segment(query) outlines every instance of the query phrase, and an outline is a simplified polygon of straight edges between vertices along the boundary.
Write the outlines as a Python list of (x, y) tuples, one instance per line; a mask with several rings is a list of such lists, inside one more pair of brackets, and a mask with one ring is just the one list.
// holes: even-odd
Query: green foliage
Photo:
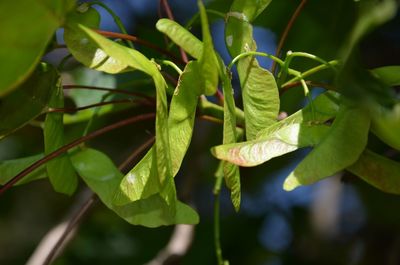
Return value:
[(71, 0), (64, 0), (60, 1), (46, 0), (35, 1), (27, 0), (19, 1), (1, 1), (0, 6), (0, 15), (3, 29), (0, 34), (0, 41), (1, 45), (0, 54), (0, 71), (2, 74), (0, 81), (0, 95), (1, 97), (10, 92), (27, 79), (30, 74), (34, 71), (35, 67), (40, 60), (48, 44), (57, 28), (63, 25), (67, 13), (73, 7), (75, 1)]
[[(18, 6), (13, 2), (3, 1), (0, 5), (0, 16), (6, 30), (0, 33), (0, 69), (2, 76), (0, 83), (0, 140), (28, 124), (38, 125), (43, 130), (44, 140), (43, 154), (0, 161), (0, 184), (7, 186), (25, 169), (43, 160), (46, 164), (37, 167), (15, 184), (21, 184), (48, 176), (55, 191), (71, 195), (78, 186), (77, 173), (107, 207), (129, 223), (149, 227), (178, 224), (197, 224), (200, 218), (195, 210), (179, 200), (174, 178), (178, 175), (190, 146), (197, 117), (223, 124), (222, 141), (213, 148), (210, 139), (204, 139), (204, 144), (220, 162), (215, 185), (216, 246), (218, 243), (219, 194), (224, 177), (235, 210), (239, 212), (241, 200), (241, 183), (239, 166), (253, 167), (305, 147), (313, 148), (286, 179), (283, 188), (289, 191), (301, 185), (311, 184), (344, 170), (349, 171), (382, 191), (399, 194), (399, 163), (377, 153), (368, 139), (370, 131), (391, 148), (400, 150), (400, 104), (393, 86), (400, 86), (400, 66), (385, 66), (371, 70), (363, 67), (359, 59), (358, 47), (365, 35), (394, 16), (398, 4), (393, 0), (366, 0), (356, 4), (359, 14), (346, 42), (342, 43), (337, 60), (326, 61), (318, 56), (304, 52), (289, 52), (282, 59), (257, 50), (257, 45), (253, 37), (253, 22), (270, 6), (271, 0), (234, 0), (225, 17), (225, 42), (233, 61), (227, 67), (215, 49), (211, 34), (208, 13), (202, 1), (198, 2), (201, 40), (179, 23), (168, 19), (160, 19), (154, 27), (194, 58), (183, 66), (170, 49), (166, 51), (142, 41), (146, 45), (162, 53), (161, 58), (151, 59), (128, 42), (115, 41), (102, 36), (105, 32), (96, 31), (100, 23), (100, 14), (88, 4), (84, 4), (71, 11), (73, 1), (36, 1), (34, 5), (24, 0)], [(89, 91), (93, 94), (72, 91), (64, 94), (59, 72), (51, 64), (39, 63), (47, 45), (49, 50), (55, 48), (48, 44), (59, 26), (64, 26), (64, 41), (74, 59), (87, 68), (78, 68), (68, 74), (86, 75), (86, 71), (98, 71), (98, 81), (84, 85), (116, 87), (116, 78), (143, 81), (147, 84), (141, 93), (147, 95), (155, 95), (155, 134), (155, 143), (139, 161), (123, 175), (108, 156), (101, 152), (82, 145), (70, 152), (51, 157), (78, 134), (86, 136), (97, 120), (101, 126), (109, 120), (101, 115), (112, 114), (118, 119), (144, 111), (131, 109), (121, 114), (115, 111), (124, 107), (106, 106), (73, 114), (65, 114), (66, 96), (79, 107), (103, 103), (105, 99), (117, 97), (113, 91)], [(310, 104), (290, 112), (288, 117), (280, 117), (282, 94), (296, 87), (302, 87)], [(236, 62), (244, 110), (236, 106), (232, 76), (231, 68)], [(274, 60), (279, 66), (278, 74), (272, 73), (259, 65), (256, 56), (265, 56)], [(312, 100), (310, 87), (320, 85), (329, 89)], [(167, 69), (163, 69), (155, 62), (161, 62), (174, 67), (180, 75), (177, 79)], [(148, 125), (139, 128), (130, 137), (135, 140), (141, 131), (150, 131), (154, 128)], [(310, 68), (301, 59), (311, 59), (319, 64)], [(320, 72), (326, 69), (335, 70), (326, 75)], [(218, 259), (223, 262), (221, 251), (217, 249)], [(211, 102), (210, 97), (218, 98), (218, 104)], [(292, 64), (294, 56), (302, 63)], [(167, 80), (171, 86), (167, 97)], [(93, 132), (90, 137), (100, 133), (101, 129)], [(140, 102), (130, 105), (143, 107)], [(217, 86), (222, 85), (222, 96)], [(78, 144), (71, 142), (70, 149)], [(23, 35), (18, 27), (24, 28)]]

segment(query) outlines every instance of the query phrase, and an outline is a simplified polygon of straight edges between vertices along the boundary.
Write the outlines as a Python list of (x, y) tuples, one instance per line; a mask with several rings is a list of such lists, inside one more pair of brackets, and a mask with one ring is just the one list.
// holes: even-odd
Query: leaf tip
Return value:
[(293, 174), (290, 174), (285, 180), (283, 185), (283, 189), (286, 191), (291, 191), (295, 189), (301, 185), (301, 184)]

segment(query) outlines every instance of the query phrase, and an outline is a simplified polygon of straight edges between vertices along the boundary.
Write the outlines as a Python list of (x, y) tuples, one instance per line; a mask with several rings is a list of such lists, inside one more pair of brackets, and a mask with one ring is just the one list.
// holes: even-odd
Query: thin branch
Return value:
[[(164, 10), (165, 10), (166, 14), (169, 19), (174, 21), (175, 20), (171, 9), (168, 3), (168, 0), (160, 0)], [(188, 61), (188, 57), (184, 50), (180, 47), (179, 48), (182, 60), (185, 64), (187, 64), (189, 60)]]
[(223, 124), (224, 123), (223, 120), (221, 120), (217, 118), (211, 116), (205, 115), (202, 115), (198, 116), (198, 118), (203, 120), (219, 124)]
[(156, 116), (153, 112), (148, 114), (143, 114), (120, 121), (102, 128), (91, 133), (83, 137), (77, 139), (73, 141), (66, 145), (65, 145), (49, 154), (41, 159), (37, 161), (30, 166), (26, 168), (14, 177), (3, 186), (0, 189), (0, 195), (1, 195), (10, 188), (17, 182), (37, 168), (72, 148), (84, 142), (94, 138), (112, 130), (135, 123), (141, 121), (152, 119)]
[[(89, 190), (90, 194), (88, 199), (82, 203), (82, 198), (79, 198), (76, 204), (80, 205), (79, 210), (75, 211), (61, 223), (49, 231), (30, 258), (27, 265), (45, 265), (49, 264), (59, 255), (62, 250), (72, 238), (73, 231), (76, 231), (77, 227), (91, 207), (99, 200), (96, 194)], [(119, 165), (118, 169), (125, 173), (125, 172), (133, 160), (137, 159), (139, 155), (147, 149), (154, 141), (154, 137), (152, 137), (141, 145), (123, 162)]]
[(124, 100), (114, 100), (92, 104), (80, 107), (74, 108), (49, 108), (47, 112), (47, 113), (60, 112), (67, 113), (71, 113), (101, 106), (111, 105), (118, 104), (134, 103), (138, 103), (142, 105), (154, 106), (154, 104), (149, 104), (146, 100), (142, 100), (122, 99)]
[(113, 32), (106, 31), (100, 30), (93, 30), (96, 32), (104, 36), (113, 38), (117, 38), (127, 40), (131, 40), (131, 41), (142, 45), (152, 49), (159, 52), (160, 53), (167, 56), (176, 61), (180, 63), (185, 63), (184, 61), (178, 58), (172, 53), (160, 47), (155, 45), (152, 43), (147, 41), (131, 35)]
[[(305, 5), (307, 1), (308, 0), (302, 0), (301, 2), (293, 14), (286, 27), (281, 37), (274, 56), (279, 57), (279, 55), (287, 38), (288, 34), (292, 27), (295, 21), (299, 15)], [(277, 62), (273, 61), (271, 72), (274, 73), (276, 68), (276, 63)]]
[(89, 90), (106, 91), (112, 93), (129, 95), (131, 96), (144, 98), (148, 100), (153, 103), (154, 102), (155, 102), (154, 98), (147, 95), (143, 93), (137, 92), (133, 92), (121, 89), (108, 88), (102, 87), (93, 86), (81, 85), (63, 85), (63, 89), (67, 90), (74, 89), (85, 89)]
[[(309, 86), (314, 87), (321, 87), (326, 89), (335, 91), (335, 88), (332, 86), (331, 85), (319, 82), (309, 81), (304, 82)], [(292, 88), (298, 87), (302, 85), (301, 81), (297, 81), (288, 84), (282, 87), (280, 91), (280, 95), (281, 95), (286, 92)]]

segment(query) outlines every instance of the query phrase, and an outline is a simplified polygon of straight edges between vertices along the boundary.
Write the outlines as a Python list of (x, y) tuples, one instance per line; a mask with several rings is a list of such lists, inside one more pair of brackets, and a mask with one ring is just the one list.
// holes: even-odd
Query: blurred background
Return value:
[[(242, 206), (239, 213), (234, 212), (227, 189), (222, 191), (221, 204), (221, 232), (224, 257), (232, 264), (276, 265), (303, 264), (400, 265), (400, 197), (383, 193), (346, 172), (342, 173), (313, 185), (286, 192), (282, 188), (283, 180), (309, 150), (302, 150), (270, 161), (256, 168), (241, 169), (242, 191)], [(174, 227), (151, 229), (130, 225), (99, 203), (87, 214), (75, 236), (54, 264), (145, 264), (152, 260), (167, 243)], [(64, 218), (84, 190), (84, 183), (72, 198), (54, 192), (47, 180), (40, 180), (13, 189), (2, 196), (0, 204), (0, 264), (25, 264), (44, 235)], [(216, 264), (213, 239), (213, 196), (214, 174), (219, 162), (211, 156), (209, 149), (222, 140), (222, 127), (205, 121), (197, 121), (191, 146), (176, 181), (179, 197), (191, 201), (200, 214), (201, 222), (195, 229), (195, 236), (191, 247), (179, 264)], [(315, 54), (327, 60), (334, 59), (342, 42), (346, 37), (355, 18), (354, 2), (350, 0), (309, 0), (289, 34), (284, 50), (302, 51)], [(120, 17), (128, 32), (162, 47), (166, 46), (164, 37), (154, 29), (160, 13), (158, 0), (109, 0), (104, 2)], [(400, 19), (399, 12), (396, 18), (370, 34), (361, 45), (362, 58), (366, 67), (400, 64)], [(254, 34), (259, 50), (273, 54), (283, 30), (300, 1), (294, 0), (275, 0), (255, 21)], [(82, 68), (76, 61), (70, 60), (65, 66), (62, 82), (127, 89), (152, 94), (151, 82), (139, 73), (112, 76)], [(114, 131), (90, 141), (89, 145), (105, 152), (118, 164), (154, 133), (152, 123), (148, 122)], [(0, 160), (12, 159), (37, 153), (44, 149), (41, 130), (29, 125), (14, 134), (0, 141)], [(176, 21), (186, 24), (197, 11), (196, 0), (169, 0)], [(224, 20), (210, 14), (211, 27), (216, 48), (227, 63), (231, 60), (225, 48), (224, 39)], [(301, 88), (291, 90), (282, 95), (282, 110), (290, 114), (305, 104)], [(67, 91), (68, 104), (79, 106), (98, 102), (104, 94), (85, 91)], [(98, 128), (122, 118), (150, 110), (142, 107), (126, 109), (96, 119), (94, 126)], [(399, 161), (400, 155), (371, 135), (369, 148)], [(120, 32), (111, 16), (100, 7), (94, 6), (101, 14), (101, 30)], [(231, 0), (206, 1), (207, 7), (225, 13), (229, 10)], [(67, 126), (67, 139), (73, 139), (81, 133), (86, 123), (75, 122)], [(45, 60), (57, 64), (69, 52), (65, 49), (58, 49), (46, 55)], [(160, 56), (149, 49), (134, 45), (149, 57)], [(305, 69), (314, 65), (295, 61), (294, 68)], [(327, 72), (314, 78), (328, 82), (333, 78)], [(272, 63), (267, 59), (260, 58), (261, 65), (269, 69)], [(202, 34), (197, 22), (190, 29), (197, 35)], [(240, 95), (236, 76), (233, 76), (236, 94)], [(58, 43), (63, 43), (61, 30), (57, 34)], [(318, 94), (322, 89), (314, 89), (313, 93)], [(241, 104), (238, 96), (237, 105)]]

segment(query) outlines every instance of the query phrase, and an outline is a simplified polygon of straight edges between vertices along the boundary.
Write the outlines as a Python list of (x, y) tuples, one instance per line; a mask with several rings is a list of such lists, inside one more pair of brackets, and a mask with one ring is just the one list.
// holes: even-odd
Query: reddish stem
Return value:
[[(293, 25), (295, 21), (299, 15), (307, 1), (308, 0), (302, 0), (301, 2), (293, 14), (286, 27), (281, 37), (275, 53), (275, 56), (279, 57), (280, 54), (284, 44), (287, 38), (287, 36)], [(276, 63), (277, 62), (273, 61), (271, 72), (274, 73), (276, 68)]]
[(156, 116), (153, 112), (148, 114), (143, 114), (123, 120), (113, 124), (107, 126), (93, 132), (83, 137), (77, 139), (73, 141), (68, 144), (63, 146), (42, 158), (23, 170), (9, 181), (5, 185), (0, 188), (0, 195), (1, 195), (10, 188), (16, 183), (31, 172), (52, 159), (64, 153), (70, 149), (84, 142), (94, 138), (112, 130), (131, 124), (141, 121), (152, 119)]
[(186, 63), (178, 58), (172, 53), (162, 48), (157, 46), (152, 43), (147, 41), (131, 35), (113, 32), (106, 31), (100, 30), (93, 30), (96, 32), (102, 35), (107, 37), (123, 39), (132, 41), (134, 42), (150, 48), (159, 52), (160, 53), (165, 55), (180, 63)]

